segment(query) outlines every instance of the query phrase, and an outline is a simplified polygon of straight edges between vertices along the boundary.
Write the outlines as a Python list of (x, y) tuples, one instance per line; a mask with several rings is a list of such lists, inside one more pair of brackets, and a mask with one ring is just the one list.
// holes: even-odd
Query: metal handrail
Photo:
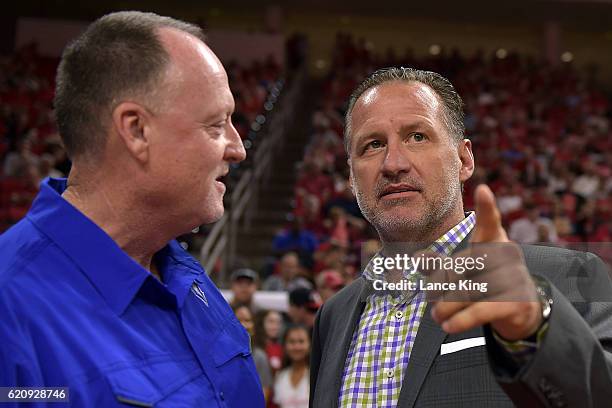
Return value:
[[(208, 234), (200, 252), (200, 254), (210, 254), (212, 247), (217, 241), (217, 237), (223, 232), (223, 228), (227, 222), (228, 216), (226, 212), (221, 219), (215, 223), (215, 225), (211, 231)], [(211, 269), (206, 268), (207, 271)], [(204, 258), (200, 258), (203, 260)]]

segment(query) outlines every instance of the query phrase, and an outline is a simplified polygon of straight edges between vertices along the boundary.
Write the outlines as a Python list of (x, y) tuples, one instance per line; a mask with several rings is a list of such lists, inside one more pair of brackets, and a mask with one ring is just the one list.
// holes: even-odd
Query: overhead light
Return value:
[(574, 58), (574, 56), (571, 52), (567, 51), (561, 54), (561, 59), (562, 61), (567, 63), (571, 62)]
[(441, 49), (440, 45), (436, 44), (432, 44), (429, 48), (429, 53), (432, 55), (439, 55), (441, 51)]
[(501, 48), (496, 51), (496, 57), (499, 59), (504, 59), (507, 57), (508, 53), (506, 49), (502, 48)]

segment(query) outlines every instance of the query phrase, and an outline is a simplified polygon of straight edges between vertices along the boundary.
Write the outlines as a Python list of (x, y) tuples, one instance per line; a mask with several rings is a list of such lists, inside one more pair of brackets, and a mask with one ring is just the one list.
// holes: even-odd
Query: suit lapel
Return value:
[(421, 319), (418, 332), (413, 346), (408, 365), (404, 374), (402, 386), (397, 406), (402, 408), (414, 406), (417, 396), (433, 362), (439, 353), (441, 345), (447, 335), (438, 324), (434, 322), (430, 315), (431, 305), (428, 304)]
[(346, 315), (346, 324), (342, 326), (341, 330), (333, 336), (338, 339), (336, 347), (331, 347), (332, 351), (327, 355), (330, 360), (328, 368), (330, 373), (341, 373), (335, 377), (333, 393), (335, 397), (333, 401), (333, 407), (338, 407), (338, 398), (342, 384), (342, 379), (346, 361), (352, 339), (360, 319), (362, 313), (364, 309), (367, 297), (372, 291), (371, 285), (366, 282), (364, 278), (360, 278), (362, 282), (362, 286), (359, 295), (351, 306), (345, 311)]
[[(420, 322), (418, 333), (410, 355), (409, 362), (403, 377), (402, 386), (397, 406), (402, 408), (407, 407), (413, 407), (419, 392), (430, 369), (435, 359), (440, 351), (441, 345), (448, 335), (431, 317), (431, 304), (427, 304), (426, 308)], [(458, 245), (454, 252), (462, 251), (468, 247), (471, 235), (471, 231)]]

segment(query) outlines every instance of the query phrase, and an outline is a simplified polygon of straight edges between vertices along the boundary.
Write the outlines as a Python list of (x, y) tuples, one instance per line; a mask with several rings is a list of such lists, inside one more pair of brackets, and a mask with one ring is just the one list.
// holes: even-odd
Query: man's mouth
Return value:
[(379, 198), (388, 197), (398, 197), (407, 196), (413, 193), (419, 193), (421, 190), (407, 183), (399, 183), (395, 184), (391, 184), (386, 186), (382, 191)]
[(224, 169), (220, 175), (216, 178), (216, 181), (223, 182), (225, 182), (225, 180), (229, 172), (229, 169)]
[(225, 172), (218, 176), (215, 180), (217, 186), (222, 187), (225, 191), (225, 182), (228, 171), (225, 171)]

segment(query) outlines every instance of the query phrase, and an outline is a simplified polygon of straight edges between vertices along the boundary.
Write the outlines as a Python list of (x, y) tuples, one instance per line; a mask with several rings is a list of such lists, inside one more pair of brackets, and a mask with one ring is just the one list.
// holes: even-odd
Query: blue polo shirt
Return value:
[[(77, 407), (118, 407), (131, 406), (180, 407), (264, 407), (261, 385), (251, 356), (248, 335), (235, 317), (227, 303), (198, 263), (173, 241), (154, 256), (164, 284), (134, 261), (100, 228), (60, 196), (66, 186), (66, 179), (45, 179), (28, 215), (0, 237), (0, 386), (28, 386), (69, 387), (70, 405)], [(52, 403), (49, 407), (58, 407), (64, 404)]]

